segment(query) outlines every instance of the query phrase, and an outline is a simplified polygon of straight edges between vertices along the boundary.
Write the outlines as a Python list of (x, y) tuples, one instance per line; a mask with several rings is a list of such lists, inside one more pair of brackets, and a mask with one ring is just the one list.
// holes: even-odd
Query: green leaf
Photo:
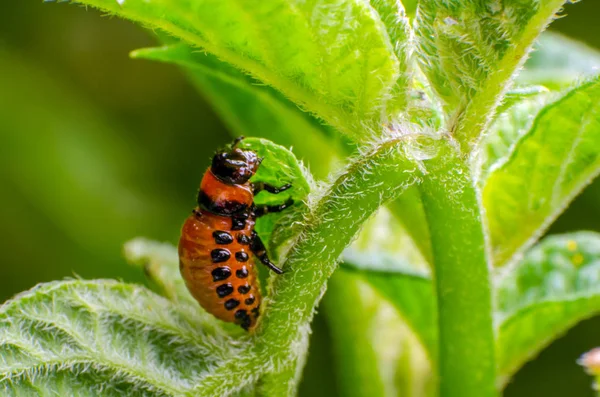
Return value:
[(91, 281), (75, 280), (41, 285), (4, 304), (0, 310), (0, 389), (5, 396), (36, 395), (48, 396), (61, 395), (75, 395), (192, 396), (197, 383), (225, 356), (241, 354), (241, 345), (231, 340), (203, 321), (189, 305), (174, 304), (140, 287), (109, 281)]
[[(287, 210), (282, 213), (273, 213), (265, 215), (258, 220), (256, 228), (257, 232), (264, 241), (268, 242), (271, 249), (275, 250), (286, 241), (291, 239), (300, 229), (292, 227), (301, 221), (306, 210), (306, 199), (311, 190), (312, 178), (308, 171), (303, 168), (291, 151), (266, 139), (258, 138), (246, 138), (237, 146), (254, 150), (263, 160), (257, 173), (251, 180), (267, 183), (278, 187), (290, 183), (292, 187), (279, 194), (271, 194), (265, 191), (255, 196), (255, 204), (260, 205), (275, 205), (283, 203), (290, 199), (294, 200), (293, 210)], [(271, 235), (275, 230), (276, 236)]]
[(533, 99), (547, 93), (549, 91), (546, 87), (537, 85), (538, 86), (525, 86), (516, 88), (508, 91), (505, 96), (502, 104), (497, 109), (497, 114), (501, 114), (513, 106), (527, 99)]
[(565, 0), (510, 0), (502, 2), (494, 1), (421, 0), (419, 4), (415, 24), (419, 50), (417, 55), (422, 69), (443, 102), (446, 114), (447, 129), (453, 133), (467, 153), (483, 131), (503, 92), (507, 90), (511, 77), (526, 57), (535, 39), (551, 20)]
[(409, 89), (412, 84), (409, 67), (410, 63), (410, 48), (409, 46), (411, 34), (410, 22), (404, 8), (403, 4), (398, 0), (370, 0), (371, 5), (379, 15), (384, 25), (392, 45), (394, 53), (399, 61), (398, 69), (399, 73), (396, 83), (393, 87), (391, 93), (391, 99), (386, 102), (385, 107), (386, 112), (391, 115), (393, 119), (401, 117), (400, 112), (406, 108), (410, 99), (409, 94)]
[(497, 308), (495, 321), (498, 333), (497, 352), (499, 373), (504, 383), (528, 360), (537, 354), (552, 341), (580, 321), (600, 312), (600, 234), (588, 232), (581, 232), (572, 234), (548, 237), (526, 254), (525, 258), (511, 271), (507, 273), (497, 281), (495, 292)]
[(293, 146), (296, 152), (306, 160), (317, 177), (324, 178), (332, 167), (338, 160), (338, 154), (343, 152), (337, 139), (323, 126), (275, 90), (259, 82), (212, 56), (198, 51), (183, 43), (176, 43), (161, 47), (141, 49), (131, 53), (132, 57), (172, 63), (182, 66), (192, 81), (211, 103), (231, 132), (237, 136), (259, 136), (276, 141), (285, 146)]
[(304, 170), (292, 152), (282, 146), (265, 139), (259, 138), (245, 138), (238, 145), (238, 147), (255, 151), (259, 157), (263, 159), (258, 171), (251, 181), (256, 182), (264, 182), (278, 187), (289, 183), (292, 187), (276, 195), (264, 191), (255, 197), (255, 202), (257, 205), (282, 203), (288, 199), (293, 199), (297, 201), (304, 200), (310, 192), (311, 188), (309, 182), (312, 179), (308, 171)]
[(524, 70), (520, 72), (516, 81), (521, 84), (539, 84), (553, 90), (560, 90), (572, 86), (576, 81), (596, 75), (600, 72), (600, 52), (582, 43), (556, 33), (547, 32), (542, 35), (536, 44), (530, 58), (526, 63)]
[(600, 171), (600, 152), (596, 149), (600, 143), (600, 80), (594, 79), (570, 91), (559, 100), (545, 107), (538, 115), (529, 131), (521, 136), (508, 156), (490, 173), (483, 190), (483, 202), (485, 207), (491, 235), (494, 263), (500, 266), (531, 244), (565, 207)]
[[(431, 387), (435, 384), (431, 369), (431, 363), (414, 331), (407, 326), (401, 313), (396, 312), (377, 290), (364, 281), (361, 273), (343, 269), (336, 271), (330, 280), (328, 290), (324, 298), (322, 307), (325, 312), (332, 338), (331, 346), (336, 366), (336, 377), (341, 395), (350, 397), (397, 396), (425, 397), (431, 395)], [(431, 294), (428, 299), (434, 300)]]
[(483, 185), (492, 170), (500, 165), (511, 152), (518, 141), (529, 132), (533, 124), (538, 113), (548, 104), (554, 99), (556, 99), (556, 95), (546, 91), (538, 94), (530, 98), (515, 98), (515, 102), (509, 106), (507, 110), (497, 116), (490, 128), (488, 134), (482, 139), (481, 146), (482, 150), (478, 154), (481, 161), (481, 170), (477, 180)]
[(126, 0), (119, 2), (112, 0), (82, 0), (80, 2), (164, 31), (206, 51), (244, 71), (261, 81), (277, 89), (299, 105), (355, 139), (363, 140), (369, 136), (364, 133), (366, 127), (378, 132), (382, 110), (399, 77), (399, 66), (402, 61), (397, 59), (388, 35), (378, 15), (369, 4), (358, 0), (296, 1), (278, 0), (271, 1), (205, 0), (188, 0), (175, 2), (168, 0)]

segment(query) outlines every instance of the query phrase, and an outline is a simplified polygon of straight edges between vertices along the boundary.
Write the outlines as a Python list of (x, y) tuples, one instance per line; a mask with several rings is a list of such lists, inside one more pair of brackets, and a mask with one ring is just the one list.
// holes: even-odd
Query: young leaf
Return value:
[(461, 1), (421, 0), (419, 4), (415, 23), (419, 49), (418, 59), (424, 72), (444, 103), (448, 130), (453, 133), (467, 153), (478, 139), (500, 99), (502, 94), (508, 87), (511, 77), (526, 57), (533, 42), (563, 4), (565, 0), (528, 0), (490, 1), (484, 2), (471, 0)]
[(307, 179), (311, 179), (310, 174), (302, 169), (297, 159), (291, 151), (266, 139), (258, 138), (244, 138), (237, 146), (243, 149), (250, 149), (256, 152), (259, 157), (263, 159), (258, 171), (251, 181), (256, 182), (263, 182), (278, 187), (288, 184), (291, 184), (290, 188), (278, 194), (270, 194), (265, 191), (258, 194), (255, 198), (255, 204), (260, 205), (266, 204), (270, 205), (284, 202), (289, 199), (293, 199), (299, 201), (305, 199), (310, 192), (311, 188)]
[(14, 396), (31, 394), (42, 395), (117, 395), (152, 396), (191, 395), (194, 387), (223, 357), (241, 354), (243, 345), (227, 337), (203, 322), (189, 306), (174, 304), (141, 287), (103, 280), (93, 281), (74, 280), (41, 285), (4, 304), (0, 309), (0, 389), (3, 395)]
[(167, 32), (211, 53), (280, 91), (296, 103), (357, 140), (366, 139), (365, 128), (379, 131), (381, 112), (389, 95), (399, 76), (398, 70), (400, 62), (395, 55), (388, 35), (378, 15), (369, 4), (357, 0), (297, 1), (277, 0), (266, 2), (262, 1), (218, 0), (190, 0), (174, 2), (169, 0), (126, 0), (119, 2), (112, 0), (81, 0), (80, 2)]
[[(273, 194), (266, 192), (259, 193), (255, 198), (255, 204), (260, 205), (278, 205), (293, 199), (294, 205), (294, 210), (281, 213), (274, 213), (268, 214), (258, 220), (256, 230), (264, 241), (270, 243), (275, 239), (276, 246), (270, 245), (272, 249), (278, 248), (287, 239), (291, 239), (295, 230), (292, 226), (301, 219), (307, 205), (304, 201), (312, 189), (308, 180), (312, 179), (309, 173), (303, 169), (291, 151), (266, 139), (256, 138), (247, 138), (240, 142), (239, 147), (254, 150), (263, 160), (257, 174), (253, 177), (252, 181), (267, 183), (277, 187), (288, 184), (292, 184), (290, 188), (278, 194)], [(279, 224), (288, 226), (283, 228), (277, 228), (278, 235), (272, 236), (274, 230), (283, 216), (283, 223)]]
[(530, 130), (517, 141), (511, 153), (487, 178), (483, 191), (483, 202), (486, 210), (492, 244), (494, 264), (501, 265), (533, 242), (564, 208), (600, 171), (600, 152), (596, 149), (600, 143), (600, 79), (594, 79), (572, 90), (559, 100), (547, 106), (539, 113)]
[(588, 232), (582, 232), (566, 235), (548, 237), (526, 254), (525, 258), (511, 271), (497, 281), (495, 291), (497, 311), (495, 321), (498, 333), (497, 352), (499, 374), (503, 381), (507, 381), (525, 362), (533, 357), (552, 341), (580, 321), (600, 312), (600, 234)]
[(311, 166), (311, 170), (319, 177), (324, 178), (343, 151), (337, 139), (323, 126), (271, 87), (266, 86), (210, 55), (194, 50), (186, 43), (174, 43), (161, 47), (141, 49), (131, 53), (132, 57), (172, 63), (182, 66), (191, 80), (211, 103), (234, 136), (259, 136), (276, 141), (285, 146), (292, 146), (299, 155)]
[(596, 75), (600, 72), (600, 52), (582, 43), (556, 33), (547, 32), (542, 34), (524, 68), (517, 77), (517, 82), (521, 84), (538, 84), (553, 90), (559, 90), (567, 88), (578, 80)]
[(530, 98), (518, 100), (504, 112), (498, 115), (489, 129), (489, 133), (482, 139), (481, 146), (481, 150), (478, 154), (481, 166), (477, 179), (482, 186), (490, 173), (497, 167), (501, 165), (504, 160), (514, 149), (515, 145), (523, 136), (529, 132), (537, 115), (551, 100), (556, 98), (556, 94), (544, 92)]
[(410, 40), (411, 32), (410, 23), (405, 11), (403, 4), (398, 0), (370, 0), (371, 6), (376, 10), (384, 25), (392, 45), (393, 50), (399, 62), (398, 68), (399, 74), (396, 83), (393, 87), (391, 93), (391, 99), (385, 104), (386, 112), (394, 118), (400, 116), (400, 112), (405, 109), (409, 100), (409, 89), (411, 85), (411, 75), (409, 70), (410, 58)]

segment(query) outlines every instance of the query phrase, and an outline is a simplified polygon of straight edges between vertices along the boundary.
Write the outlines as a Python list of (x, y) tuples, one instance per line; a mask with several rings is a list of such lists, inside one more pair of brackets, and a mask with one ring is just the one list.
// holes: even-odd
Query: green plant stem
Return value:
[(494, 335), (493, 328), (490, 277), (487, 261), (487, 252), (481, 213), (476, 191), (467, 165), (449, 144), (442, 148), (440, 155), (428, 163), (428, 174), (421, 185), (423, 201), (431, 233), (438, 305), (440, 397), (488, 397), (497, 395), (495, 386)]
[(407, 160), (402, 147), (402, 142), (396, 140), (386, 142), (363, 156), (349, 166), (315, 205), (307, 219), (305, 228), (292, 248), (283, 267), (286, 272), (281, 276), (275, 277), (271, 289), (271, 298), (267, 303), (267, 308), (259, 331), (259, 340), (260, 355), (271, 359), (276, 368), (282, 363), (290, 361), (289, 352), (301, 360), (305, 353), (306, 346), (296, 343), (310, 332), (310, 323), (316, 306), (325, 290), (327, 281), (337, 266), (337, 261), (343, 250), (351, 241), (363, 223), (385, 202), (395, 197), (416, 181), (421, 174), (415, 164)]

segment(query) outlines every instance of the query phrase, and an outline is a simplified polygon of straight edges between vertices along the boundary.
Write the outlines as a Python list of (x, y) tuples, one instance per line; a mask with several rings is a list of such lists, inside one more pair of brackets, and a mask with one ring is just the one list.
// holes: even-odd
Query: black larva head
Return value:
[(216, 177), (224, 182), (231, 184), (242, 184), (248, 181), (256, 172), (262, 160), (257, 155), (253, 150), (246, 150), (234, 147), (230, 150), (220, 151), (213, 156), (211, 171)]

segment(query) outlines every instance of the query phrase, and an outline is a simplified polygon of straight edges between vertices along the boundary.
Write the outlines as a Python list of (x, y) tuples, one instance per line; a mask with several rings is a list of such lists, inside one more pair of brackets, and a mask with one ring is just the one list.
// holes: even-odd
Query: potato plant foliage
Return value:
[[(40, 395), (45, 396), (295, 396), (304, 369), (312, 320), (318, 303), (331, 329), (338, 387), (344, 396), (498, 397), (509, 378), (529, 359), (579, 321), (600, 312), (600, 235), (584, 232), (538, 239), (572, 200), (600, 171), (600, 79), (596, 74), (600, 55), (559, 36), (542, 32), (560, 12), (565, 0), (423, 0), (419, 1), (377, 0), (81, 0), (75, 3), (93, 7), (155, 30), (159, 46), (134, 51), (131, 57), (178, 64), (235, 135), (252, 136), (242, 143), (265, 158), (256, 180), (293, 182), (294, 209), (262, 219), (257, 227), (285, 274), (268, 278), (261, 319), (255, 333), (248, 334), (205, 313), (189, 295), (179, 274), (176, 247), (139, 238), (124, 245), (127, 260), (145, 270), (153, 289), (111, 280), (66, 280), (40, 285), (15, 297), (0, 308), (0, 394), (8, 396)], [(257, 202), (267, 202), (269, 195), (258, 195)]]

